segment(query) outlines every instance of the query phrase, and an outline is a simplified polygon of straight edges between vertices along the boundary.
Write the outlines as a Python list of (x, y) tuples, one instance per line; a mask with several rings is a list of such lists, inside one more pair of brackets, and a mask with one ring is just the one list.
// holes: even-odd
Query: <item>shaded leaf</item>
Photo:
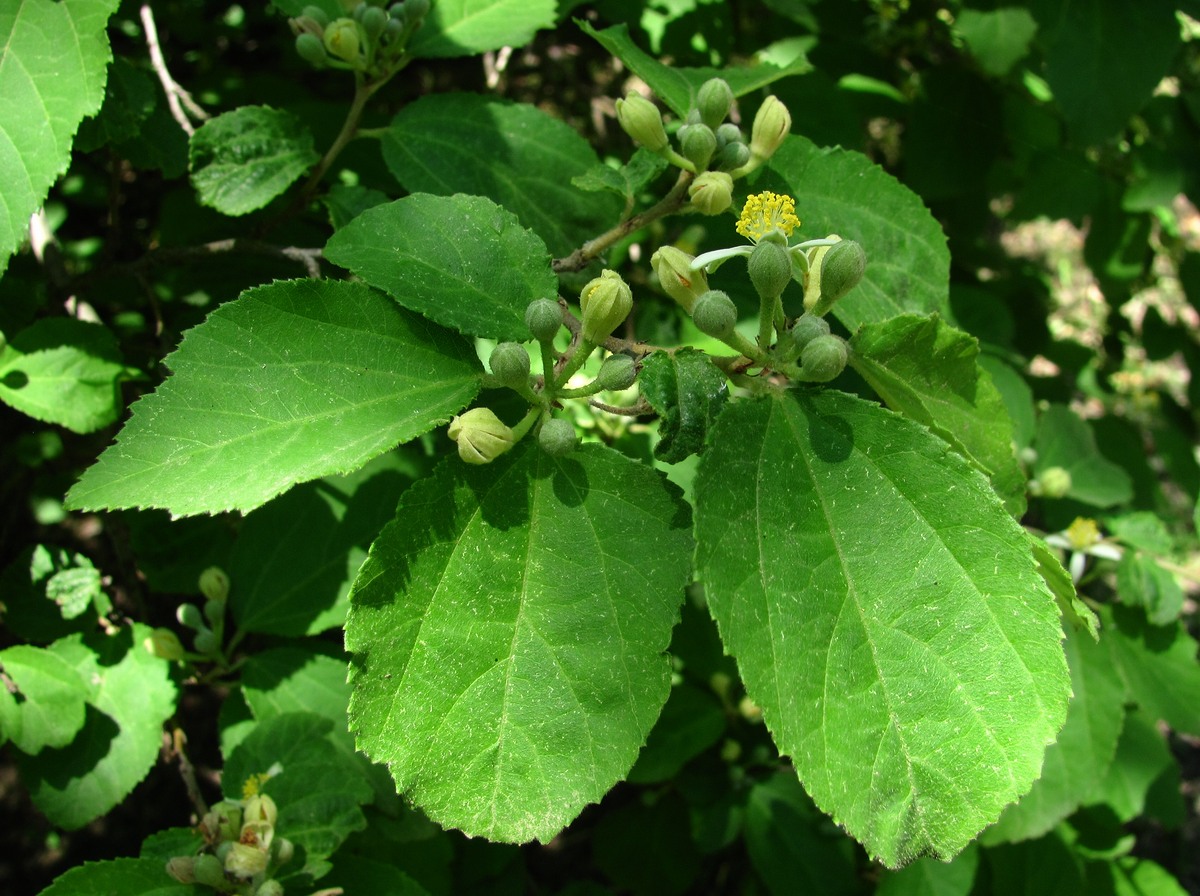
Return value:
[(962, 9), (955, 18), (954, 27), (962, 36), (971, 52), (986, 73), (996, 76), (1003, 76), (1020, 60), (1027, 54), (1032, 40), (1037, 31), (1037, 22), (1028, 10), (1018, 7), (1005, 7), (991, 10)]
[(1055, 467), (1064, 468), (1070, 475), (1071, 481), (1065, 496), (1097, 507), (1107, 507), (1127, 502), (1132, 499), (1132, 482), (1127, 472), (1120, 466), (1106, 459), (1098, 449), (1095, 437), (1089, 425), (1065, 405), (1051, 405), (1044, 410), (1039, 418), (1035, 443), (1037, 458), (1034, 471), (1039, 476), (1048, 469)]
[[(84, 724), (85, 704), (90, 692), (73, 667), (51, 650), (18, 644), (0, 652), (0, 668), (9, 687), (0, 686), (0, 741), (8, 739), (20, 750), (28, 754), (36, 754), (46, 747), (62, 747), (69, 743)], [(15, 693), (8, 689), (15, 686)]]
[(1197, 642), (1177, 623), (1166, 626), (1156, 626), (1149, 623), (1141, 609), (1113, 606), (1102, 608), (1102, 642), (1111, 648), (1113, 658), (1129, 687), (1130, 698), (1155, 717), (1165, 721), (1177, 731), (1200, 737), (1200, 667)]

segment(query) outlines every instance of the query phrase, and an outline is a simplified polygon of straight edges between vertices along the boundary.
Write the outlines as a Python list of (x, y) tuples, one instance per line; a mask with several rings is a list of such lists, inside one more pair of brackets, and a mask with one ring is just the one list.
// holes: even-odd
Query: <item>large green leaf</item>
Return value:
[(1013, 516), (1019, 518), (1025, 510), (1025, 480), (1013, 450), (1013, 428), (1004, 403), (987, 373), (977, 364), (979, 345), (975, 338), (944, 323), (936, 314), (928, 317), (906, 315), (883, 322), (865, 324), (853, 337), (851, 363), (890, 408), (924, 424), (951, 444), (987, 476)]
[(1065, 720), (1069, 682), (1056, 603), (1038, 574), (1027, 535), (1005, 510), (982, 475), (927, 430), (859, 398), (829, 391), (795, 393), (732, 404), (718, 419), (696, 481), (697, 567), (721, 634), (781, 751), (790, 756), (814, 801), (890, 867), (926, 854), (947, 859), (961, 849), (1037, 778), (1045, 749)]
[(62, 747), (69, 743), (83, 725), (89, 689), (72, 666), (53, 651), (29, 645), (17, 644), (0, 652), (0, 667), (5, 677), (7, 686), (0, 689), (0, 742), (10, 739), (18, 749), (29, 754), (35, 754), (46, 747)]
[(243, 215), (261, 208), (284, 191), (318, 160), (311, 133), (303, 123), (291, 113), (263, 106), (245, 106), (208, 120), (193, 134), (189, 143), (189, 164), (192, 182), (202, 203), (230, 216)]
[(688, 576), (691, 547), (689, 516), (676, 488), (652, 469), (595, 444), (558, 460), (524, 444), (486, 467), (469, 467), (452, 458), (404, 494), (396, 518), (377, 539), (356, 581), (345, 639), (352, 658), (351, 726), (364, 753), (388, 765), (398, 787), (435, 821), (502, 842), (547, 841), (629, 771), (671, 688), (666, 653)]
[(159, 859), (137, 858), (122, 858), (108, 861), (85, 863), (71, 869), (59, 877), (46, 889), (42, 891), (41, 896), (95, 896), (99, 894), (121, 894), (125, 896), (194, 896), (197, 887), (178, 883), (166, 873), (165, 862)]
[(408, 49), (416, 57), (450, 57), (475, 55), (506, 46), (521, 46), (529, 42), (538, 29), (551, 27), (555, 24), (557, 7), (555, 0), (437, 0), (411, 42)]
[(478, 390), (480, 369), (475, 352), (464, 341), (411, 314), (359, 283), (302, 280), (279, 282), (249, 290), (212, 313), (206, 321), (186, 334), (180, 348), (165, 361), (174, 372), (153, 394), (139, 400), (118, 439), (70, 491), (67, 502), (75, 509), (161, 507), (177, 516), (257, 507), (297, 482), (351, 470), (399, 443), (424, 433), (466, 405)]
[(105, 327), (69, 318), (46, 318), (12, 336), (0, 352), (0, 400), (35, 419), (58, 424), (78, 433), (88, 433), (115, 422), (121, 407), (119, 383), (133, 373), (123, 362), (115, 339)]
[(49, 649), (72, 666), (81, 679), (92, 684), (82, 730), (66, 747), (44, 749), (36, 756), (22, 758), (20, 765), (23, 780), (35, 804), (57, 827), (77, 829), (115, 807), (139, 783), (156, 761), (161, 744), (163, 722), (175, 709), (176, 688), (169, 676), (168, 664), (146, 650), (141, 642), (151, 634), (146, 626), (136, 625), (111, 636), (74, 635), (54, 643)]
[(103, 101), (107, 67), (112, 57), (105, 31), (108, 18), (118, 7), (118, 0), (10, 0), (0, 5), (0, 184), (0, 274), (27, 231), (31, 214), (43, 203), (52, 184), (68, 167), (73, 137), (82, 119), (98, 111)]
[(1150, 624), (1140, 609), (1114, 606), (1101, 609), (1103, 641), (1112, 651), (1112, 657), (1129, 687), (1130, 698), (1155, 717), (1165, 721), (1176, 731), (1200, 737), (1200, 667), (1197, 642), (1179, 623), (1161, 627)]
[(395, 117), (383, 137), (382, 152), (389, 169), (406, 191), (446, 195), (464, 193), (487, 197), (515, 213), (524, 226), (536, 232), (555, 255), (564, 255), (617, 222), (622, 206), (620, 198), (606, 193), (584, 192), (571, 183), (600, 164), (595, 151), (572, 127), (531, 105), (466, 93), (429, 95), (405, 106)]
[[(837, 148), (822, 149), (803, 137), (790, 136), (769, 162), (766, 172), (751, 185), (751, 192), (769, 190), (794, 196), (802, 227), (792, 238), (822, 238), (832, 233), (861, 242), (868, 258), (864, 279), (834, 306), (833, 314), (852, 331), (864, 323), (883, 320), (908, 312), (926, 314), (936, 312), (949, 321), (949, 254), (944, 233), (919, 197), (862, 154)], [(794, 302), (798, 292), (785, 292), (784, 303)]]
[(557, 279), (550, 268), (548, 252), (542, 240), (519, 224), (513, 214), (484, 197), (458, 195), (446, 197), (418, 194), (365, 210), (332, 236), (324, 250), (327, 258), (389, 293), (399, 304), (468, 335), (515, 341), (529, 340), (530, 334), (524, 322), (525, 309), (532, 300), (557, 295)]
[(966, 8), (959, 12), (954, 21), (955, 30), (962, 36), (972, 54), (986, 73), (999, 77), (1005, 75), (1016, 63), (1026, 55), (1038, 25), (1028, 10), (1018, 7), (1006, 7), (987, 11)]
[(787, 76), (802, 74), (812, 70), (812, 66), (802, 53), (785, 66), (764, 61), (748, 67), (712, 68), (686, 68), (666, 65), (643, 51), (630, 38), (627, 24), (619, 24), (599, 31), (584, 20), (576, 20), (580, 27), (638, 75), (669, 108), (682, 118), (686, 115), (701, 85), (710, 78), (721, 77), (729, 84), (736, 97), (749, 94)]

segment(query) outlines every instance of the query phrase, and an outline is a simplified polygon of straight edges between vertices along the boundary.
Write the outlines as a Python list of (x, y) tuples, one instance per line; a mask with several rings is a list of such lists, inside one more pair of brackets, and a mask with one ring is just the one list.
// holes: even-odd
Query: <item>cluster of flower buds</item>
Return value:
[(298, 54), (306, 61), (318, 68), (329, 67), (356, 71), (375, 77), (385, 76), (391, 72), (403, 53), (411, 37), (424, 21), (430, 9), (430, 0), (402, 0), (385, 7), (382, 2), (363, 1), (357, 4), (350, 16), (331, 19), (321, 7), (306, 6), (300, 16), (288, 21), (296, 37), (295, 45)]
[(205, 851), (198, 855), (173, 857), (167, 862), (166, 871), (180, 883), (205, 885), (221, 893), (248, 893), (254, 896), (282, 896), (284, 889), (270, 872), (287, 864), (294, 855), (294, 845), (287, 838), (276, 836), (277, 807), (269, 795), (255, 793), (242, 800), (225, 800), (213, 806), (200, 821), (199, 830), (205, 842)]
[[(194, 652), (207, 659), (218, 659), (220, 656), (230, 584), (229, 575), (216, 566), (205, 569), (200, 575), (198, 585), (205, 598), (203, 609), (191, 603), (180, 604), (176, 612), (177, 621), (183, 626), (195, 632), (193, 643)], [(165, 628), (156, 628), (144, 642), (144, 647), (155, 656), (170, 661), (184, 660), (188, 656), (175, 632)]]
[(678, 149), (672, 147), (660, 112), (652, 102), (639, 94), (632, 93), (616, 103), (617, 118), (622, 128), (639, 144), (696, 176), (688, 190), (693, 210), (710, 215), (719, 214), (731, 207), (733, 179), (742, 177), (762, 164), (774, 154), (790, 131), (791, 117), (785, 105), (777, 97), (769, 96), (760, 107), (753, 122), (749, 142), (737, 124), (727, 121), (735, 96), (723, 78), (712, 78), (701, 85), (686, 117), (675, 135)]

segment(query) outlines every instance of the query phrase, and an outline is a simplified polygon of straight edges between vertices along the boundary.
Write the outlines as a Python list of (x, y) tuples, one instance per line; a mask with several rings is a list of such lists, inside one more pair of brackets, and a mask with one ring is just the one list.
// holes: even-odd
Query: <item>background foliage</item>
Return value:
[[(297, 856), (281, 870), (288, 893), (343, 886), (347, 893), (1152, 893), (1200, 892), (1200, 683), (1196, 623), (1200, 268), (1200, 4), (933, 0), (609, 0), (593, 4), (439, 0), (410, 44), (414, 61), (367, 100), (361, 136), (330, 157), (354, 94), (351, 75), (305, 64), (286, 22), (306, 4), (154, 3), (164, 67), (154, 68), (143, 7), (114, 0), (19, 0), (0, 9), (0, 427), (0, 563), (4, 840), (1, 886), (16, 892), (213, 892), (166, 877), (166, 860), (197, 851), (197, 800), (239, 799), (244, 782), (279, 765), (266, 785)], [(550, 266), (670, 188), (660, 166), (617, 127), (612, 100), (646, 86), (677, 121), (700, 83), (725, 74), (745, 125), (768, 91), (792, 110), (793, 134), (751, 186), (795, 195), (806, 234), (842, 233), (867, 247), (867, 276), (834, 312), (855, 356), (833, 390), (727, 402), (724, 380), (693, 350), (647, 357), (637, 387), (662, 422), (579, 410), (572, 419), (590, 444), (559, 460), (525, 443), (487, 468), (437, 463), (452, 447), (441, 424), (477, 398), (512, 420), (523, 406), (482, 387), (480, 362), (495, 340), (527, 340), (524, 307), (536, 295), (572, 296), (591, 275)], [(630, 230), (605, 255), (638, 297), (629, 336), (714, 350), (661, 292), (647, 259), (662, 244), (695, 253), (732, 244), (733, 216), (682, 215)], [(910, 717), (874, 717), (873, 691), (918, 693), (925, 662), (961, 682), (951, 701), (899, 704)], [(758, 302), (733, 261), (712, 276), (749, 317)], [(578, 593), (613, 595), (605, 606), (555, 600), (563, 578)], [(216, 565), (232, 583), (218, 607), (200, 574)], [(542, 602), (502, 600), (541, 583)], [(165, 69), (195, 100), (162, 89)], [(503, 681), (491, 673), (502, 654), (515, 664)], [(471, 765), (495, 741), (495, 765)], [(393, 602), (407, 588), (428, 605)], [(796, 558), (838, 556), (838, 568)]]

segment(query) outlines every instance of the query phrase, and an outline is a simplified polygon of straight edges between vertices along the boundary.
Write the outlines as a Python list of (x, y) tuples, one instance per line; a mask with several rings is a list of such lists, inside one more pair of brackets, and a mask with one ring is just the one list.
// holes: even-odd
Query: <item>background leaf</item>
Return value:
[(864, 279), (835, 305), (832, 313), (852, 332), (866, 322), (882, 320), (908, 312), (920, 314), (938, 313), (952, 322), (948, 295), (949, 254), (944, 233), (920, 198), (865, 156), (838, 148), (822, 149), (803, 137), (793, 136), (786, 139), (761, 176), (753, 180), (751, 192), (769, 190), (794, 196), (802, 226), (793, 237), (820, 238), (834, 232), (846, 239), (858, 240), (868, 255)]
[(0, 5), (0, 124), (0, 275), (5, 271), (8, 259), (26, 235), (30, 216), (42, 205), (52, 184), (68, 167), (73, 137), (82, 119), (98, 111), (103, 101), (107, 67), (112, 58), (105, 29), (109, 17), (117, 8), (118, 0), (10, 0)]
[(0, 688), (0, 739), (8, 738), (22, 753), (35, 754), (46, 747), (62, 747), (69, 743), (84, 724), (86, 699), (90, 696), (88, 688), (71, 665), (52, 651), (27, 645), (17, 644), (0, 652), (0, 666), (7, 682), (16, 687), (16, 693), (10, 693), (8, 686)]
[(979, 343), (975, 338), (933, 316), (905, 315), (885, 321), (865, 324), (851, 338), (851, 363), (890, 408), (928, 427), (952, 445), (987, 476), (1015, 519), (1025, 511), (1025, 479), (1013, 450), (1013, 428), (1002, 399), (987, 373), (978, 365)]
[(897, 866), (924, 854), (948, 859), (964, 846), (1037, 778), (1046, 746), (1064, 722), (1069, 686), (1056, 605), (1037, 573), (1027, 535), (1005, 511), (984, 479), (928, 431), (869, 403), (835, 391), (732, 403), (718, 420), (696, 481), (698, 571), (727, 650), (735, 656), (749, 695), (759, 704), (780, 751), (790, 756), (813, 800), (887, 865)]
[(1065, 496), (1097, 507), (1108, 507), (1127, 502), (1132, 498), (1132, 484), (1129, 474), (1121, 467), (1105, 458), (1099, 449), (1090, 426), (1069, 408), (1063, 405), (1049, 405), (1039, 417), (1035, 442), (1037, 458), (1034, 468), (1035, 477), (1050, 468), (1061, 467), (1071, 474), (1071, 484)]
[(507, 46), (521, 46), (529, 42), (538, 29), (553, 27), (556, 19), (557, 0), (438, 0), (432, 7), (422, 26), (415, 34), (408, 49), (417, 58), (470, 56)]
[(452, 458), (405, 493), (395, 519), (377, 539), (355, 585), (345, 637), (352, 659), (351, 725), (361, 750), (389, 767), (399, 789), (438, 823), (501, 842), (547, 841), (629, 771), (669, 692), (669, 670), (665, 655), (687, 581), (691, 539), (686, 504), (660, 474), (608, 449), (589, 444), (562, 460), (523, 445), (486, 467), (469, 467)]
[(327, 258), (387, 292), (401, 305), (468, 335), (523, 342), (531, 338), (524, 321), (525, 309), (533, 299), (557, 296), (557, 283), (544, 242), (521, 226), (512, 214), (485, 197), (458, 195), (446, 197), (417, 194), (366, 210), (333, 235), (324, 250)]
[(56, 642), (48, 648), (72, 666), (82, 680), (94, 683), (81, 733), (68, 745), (58, 749), (45, 749), (35, 756), (20, 759), (21, 774), (36, 805), (56, 826), (75, 830), (112, 809), (141, 781), (158, 757), (163, 721), (174, 711), (176, 692), (166, 664), (141, 646), (151, 629), (139, 624), (121, 630), (113, 636), (75, 635)]
[(566, 255), (583, 242), (615, 224), (624, 204), (609, 193), (586, 193), (571, 183), (600, 163), (595, 151), (571, 126), (531, 105), (515, 103), (475, 94), (451, 93), (426, 96), (405, 106), (388, 126), (382, 141), (383, 156), (394, 177), (407, 191), (446, 195), (461, 193), (487, 197), (516, 214), (523, 225), (537, 233), (555, 255)]
[(422, 434), (465, 406), (478, 390), (480, 366), (472, 348), (457, 337), (397, 308), (393, 302), (358, 283), (301, 280), (280, 282), (248, 290), (187, 333), (179, 349), (165, 361), (175, 374), (134, 406), (132, 418), (112, 445), (69, 492), (68, 501), (76, 508), (162, 507), (177, 516), (234, 509), (249, 511), (297, 482), (351, 470), (399, 443)]
[(264, 106), (244, 106), (206, 121), (191, 137), (189, 145), (189, 171), (201, 203), (230, 216), (243, 215), (261, 208), (284, 191), (318, 160), (311, 133), (299, 119), (289, 112)]

